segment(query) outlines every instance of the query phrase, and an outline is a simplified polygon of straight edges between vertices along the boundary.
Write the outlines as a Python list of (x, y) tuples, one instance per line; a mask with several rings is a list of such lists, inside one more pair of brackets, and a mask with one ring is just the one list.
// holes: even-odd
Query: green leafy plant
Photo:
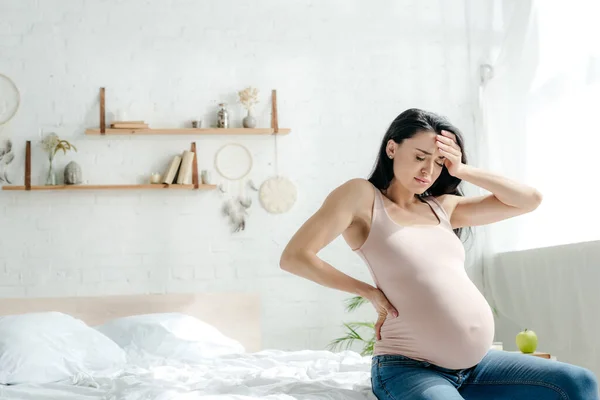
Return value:
[[(347, 350), (355, 343), (358, 342), (362, 343), (362, 349), (360, 353), (363, 356), (372, 355), (375, 342), (375, 329), (374, 331), (375, 322), (349, 322), (343, 324), (346, 329), (346, 335), (333, 340), (328, 344), (328, 349), (332, 351)], [(355, 296), (346, 300), (345, 312), (352, 312), (369, 302), (368, 300), (360, 296)]]

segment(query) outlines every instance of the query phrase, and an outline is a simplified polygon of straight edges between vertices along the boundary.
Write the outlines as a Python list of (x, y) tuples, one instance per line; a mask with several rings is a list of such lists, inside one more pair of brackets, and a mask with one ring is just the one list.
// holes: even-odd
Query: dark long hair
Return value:
[[(440, 134), (443, 129), (456, 135), (456, 141), (462, 152), (462, 163), (467, 164), (462, 133), (444, 117), (437, 114), (419, 109), (411, 108), (401, 113), (393, 120), (383, 138), (377, 157), (375, 165), (368, 180), (381, 191), (385, 193), (394, 177), (393, 166), (393, 160), (388, 157), (386, 151), (387, 144), (390, 139), (399, 144), (420, 132), (425, 131), (435, 132)], [(444, 165), (440, 175), (430, 188), (418, 197), (438, 196), (449, 194), (463, 196), (460, 186), (461, 180), (451, 175)], [(461, 237), (462, 227), (454, 230), (458, 237)]]

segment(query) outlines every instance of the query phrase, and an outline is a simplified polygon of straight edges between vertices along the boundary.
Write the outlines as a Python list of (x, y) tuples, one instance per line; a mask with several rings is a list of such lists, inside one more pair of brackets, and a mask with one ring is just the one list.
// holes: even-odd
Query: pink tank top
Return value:
[(401, 226), (391, 219), (384, 206), (383, 195), (376, 189), (370, 232), (364, 244), (356, 251), (366, 263), (377, 287), (383, 292), (399, 314), (396, 318), (388, 316), (381, 329), (381, 339), (374, 344), (374, 355), (398, 354), (451, 369), (467, 368), (477, 364), (491, 347), (494, 335), (494, 319), (488, 303), (467, 275), (464, 267), (465, 251), (462, 243), (453, 231), (447, 214), (434, 197), (424, 199), (437, 216), (440, 223), (435, 225)]

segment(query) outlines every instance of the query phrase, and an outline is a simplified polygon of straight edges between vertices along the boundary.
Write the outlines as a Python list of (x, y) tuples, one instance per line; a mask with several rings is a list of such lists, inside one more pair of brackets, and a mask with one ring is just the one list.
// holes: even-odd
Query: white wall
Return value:
[[(259, 291), (263, 297), (263, 346), (273, 348), (322, 348), (340, 333), (342, 320), (373, 316), (370, 306), (355, 315), (344, 315), (342, 300), (350, 295), (323, 288), (278, 270), (278, 257), (287, 240), (335, 186), (353, 177), (368, 176), (382, 136), (392, 119), (407, 107), (422, 107), (445, 114), (464, 131), (470, 147), (474, 145), (474, 99), (480, 39), (488, 36), (487, 11), (467, 1), (274, 1), (116, 1), (0, 0), (0, 72), (12, 77), (20, 89), (23, 100), (18, 114), (2, 131), (1, 138), (12, 138), (18, 156), (10, 170), (17, 184), (22, 184), (25, 140), (33, 140), (33, 183), (43, 184), (46, 161), (38, 144), (42, 133), (55, 132), (76, 145), (79, 152), (57, 157), (59, 170), (71, 159), (80, 163), (87, 183), (138, 183), (155, 170), (162, 171), (172, 155), (186, 149), (194, 139), (199, 145), (199, 169), (212, 169), (214, 152), (223, 144), (234, 140), (249, 146), (255, 159), (251, 178), (259, 184), (273, 173), (273, 140), (269, 137), (85, 137), (84, 128), (98, 126), (98, 89), (106, 86), (108, 114), (127, 109), (129, 119), (144, 119), (153, 126), (183, 127), (192, 117), (214, 121), (217, 102), (229, 102), (234, 124), (239, 125), (243, 109), (235, 103), (236, 91), (250, 85), (260, 88), (259, 125), (269, 126), (269, 90), (278, 90), (280, 126), (292, 128), (291, 135), (278, 138), (280, 171), (295, 181), (301, 197), (291, 213), (273, 217), (260, 208), (256, 196), (246, 231), (232, 234), (219, 211), (224, 198), (217, 192), (156, 191), (50, 192), (0, 192), (0, 297), (89, 295), (205, 291)], [(321, 253), (326, 260), (356, 278), (370, 280), (365, 266), (339, 239)]]

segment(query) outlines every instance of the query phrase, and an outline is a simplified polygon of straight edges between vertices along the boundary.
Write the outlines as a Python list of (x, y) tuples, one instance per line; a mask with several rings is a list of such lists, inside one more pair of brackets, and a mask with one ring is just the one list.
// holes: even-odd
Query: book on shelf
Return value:
[(193, 161), (195, 156), (194, 152), (185, 149), (182, 154), (174, 156), (164, 174), (162, 183), (169, 184), (192, 184)]
[(192, 184), (192, 171), (194, 156), (194, 152), (187, 150), (185, 150), (181, 156), (181, 164), (178, 175), (177, 180), (177, 184)]
[(149, 125), (143, 121), (113, 121), (111, 124), (111, 128), (116, 129), (145, 129), (149, 128)]
[(177, 155), (173, 157), (173, 158), (167, 169), (163, 175), (163, 180), (162, 182), (166, 184), (170, 184), (174, 183), (182, 160), (181, 156)]

